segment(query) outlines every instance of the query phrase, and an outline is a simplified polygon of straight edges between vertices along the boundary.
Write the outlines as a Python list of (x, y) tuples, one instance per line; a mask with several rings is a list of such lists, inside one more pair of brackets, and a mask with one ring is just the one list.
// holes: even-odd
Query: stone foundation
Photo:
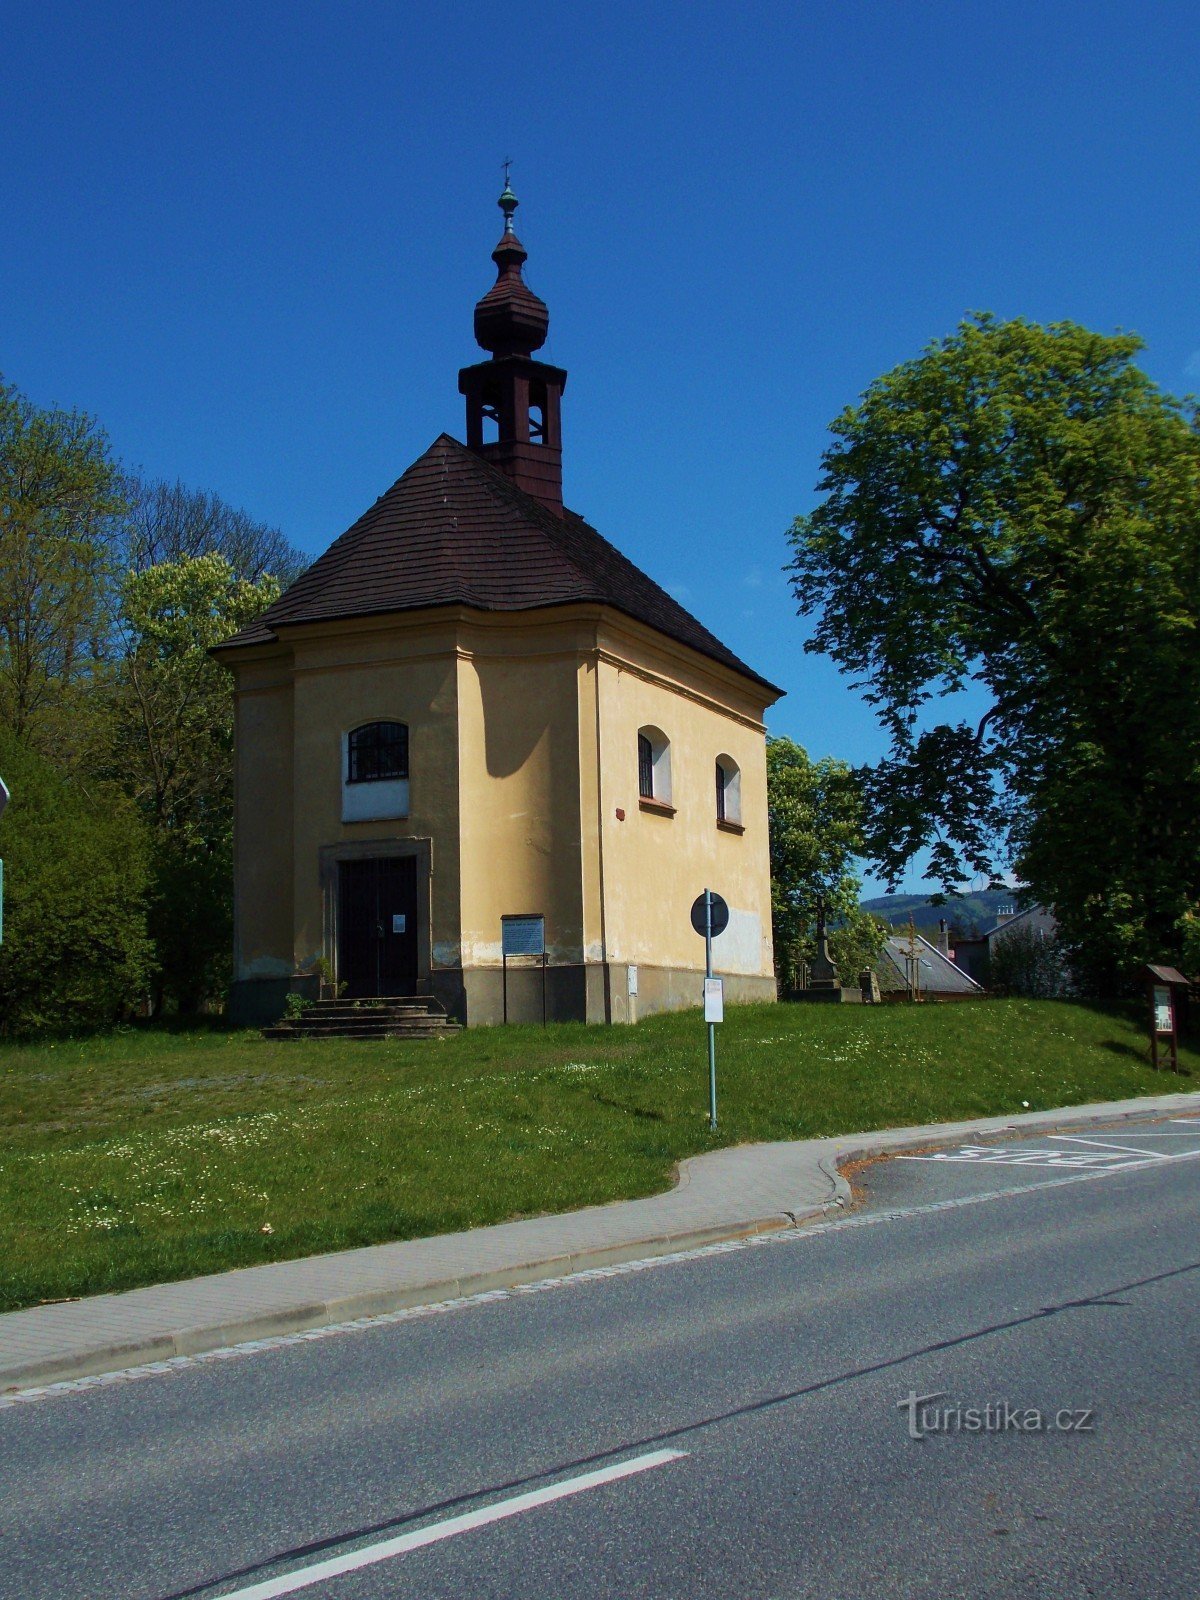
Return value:
[[(701, 1006), (703, 973), (695, 970), (637, 966), (638, 996), (628, 994), (629, 966), (623, 963), (550, 965), (546, 970), (545, 1014), (547, 1022), (629, 1023), (657, 1013)], [(490, 967), (433, 970), (427, 987), (453, 1020), (472, 1026), (501, 1024), (505, 1019), (503, 969)], [(230, 987), (227, 1015), (236, 1026), (259, 1027), (272, 1025), (282, 1016), (287, 994), (296, 991), (317, 999), (317, 979), (280, 977), (237, 980)], [(537, 1024), (542, 1022), (542, 974), (539, 966), (513, 964), (508, 971), (508, 1022)], [(776, 1001), (775, 978), (717, 974), (723, 978), (726, 1003), (732, 1005)]]

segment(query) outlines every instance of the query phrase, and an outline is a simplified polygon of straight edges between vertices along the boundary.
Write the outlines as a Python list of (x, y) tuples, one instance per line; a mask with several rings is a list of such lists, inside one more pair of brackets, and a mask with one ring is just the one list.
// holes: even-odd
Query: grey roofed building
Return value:
[(991, 949), (1015, 929), (1022, 929), (1048, 940), (1057, 936), (1058, 924), (1052, 910), (1041, 904), (1034, 904), (1000, 920), (994, 927), (985, 931), (983, 936)]
[[(919, 989), (922, 994), (933, 999), (957, 1000), (983, 997), (985, 990), (979, 984), (927, 939), (919, 934), (915, 938), (916, 956), (919, 962)], [(899, 998), (910, 993), (909, 966), (911, 941), (908, 935), (891, 935), (886, 941), (877, 964), (877, 974), (882, 998)]]

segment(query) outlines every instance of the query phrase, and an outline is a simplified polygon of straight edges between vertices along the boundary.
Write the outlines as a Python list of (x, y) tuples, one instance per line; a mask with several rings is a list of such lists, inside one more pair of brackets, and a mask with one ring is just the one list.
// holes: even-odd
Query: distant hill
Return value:
[(989, 929), (995, 924), (1001, 909), (1018, 904), (1018, 892), (1014, 890), (986, 890), (949, 897), (940, 905), (934, 904), (928, 894), (897, 894), (861, 901), (861, 907), (885, 919), (893, 926), (907, 926), (910, 916), (918, 929), (936, 928), (940, 918), (946, 918), (950, 925), (964, 933)]

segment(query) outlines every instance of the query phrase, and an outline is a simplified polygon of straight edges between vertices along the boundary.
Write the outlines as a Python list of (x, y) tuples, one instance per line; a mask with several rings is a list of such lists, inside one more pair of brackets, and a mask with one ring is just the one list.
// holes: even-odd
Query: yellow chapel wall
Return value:
[(536, 619), (526, 623), (495, 621), (489, 626), (465, 630), (458, 672), (462, 955), (464, 968), (498, 967), (502, 959), (501, 918), (513, 914), (543, 914), (549, 960), (558, 965), (582, 963), (582, 852), (579, 781), (579, 723), (576, 682), (579, 652), (574, 627), (555, 628)]
[[(459, 905), (456, 671), (453, 624), (445, 621), (405, 626), (392, 617), (383, 625), (373, 619), (324, 634), (315, 631), (296, 641), (294, 762), (290, 778), (295, 797), (294, 853), (292, 867), (295, 961), (306, 967), (322, 952), (331, 960), (333, 874), (322, 872), (322, 862), (341, 847), (429, 840), (429, 899), (423, 913), (433, 928), (433, 967), (456, 967), (459, 959)], [(342, 736), (361, 724), (378, 720), (399, 720), (409, 727), (409, 816), (358, 822), (342, 822)]]
[[(689, 925), (693, 899), (707, 886), (722, 894), (730, 908), (730, 927), (714, 943), (714, 971), (729, 978), (730, 998), (774, 998), (763, 710), (768, 694), (742, 678), (713, 672), (686, 653), (665, 648), (655, 639), (621, 627), (602, 632), (597, 681), (600, 730), (599, 793), (607, 955), (614, 967), (638, 966), (639, 999), (630, 1007), (620, 982), (613, 982), (613, 1018), (698, 1002), (705, 946)], [(640, 805), (637, 742), (640, 728), (659, 728), (670, 739), (672, 816)], [(718, 756), (731, 757), (740, 771), (740, 835), (717, 824), (715, 766)], [(662, 969), (695, 974), (697, 979), (667, 982), (653, 975)]]
[(235, 702), (234, 825), (234, 980), (289, 977), (292, 972), (293, 731), (291, 662), (286, 652), (238, 666)]

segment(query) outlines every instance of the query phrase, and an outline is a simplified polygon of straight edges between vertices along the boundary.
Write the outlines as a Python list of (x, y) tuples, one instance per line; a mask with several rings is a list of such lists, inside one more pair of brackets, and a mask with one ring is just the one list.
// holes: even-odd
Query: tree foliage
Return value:
[(185, 1009), (193, 1009), (224, 986), (232, 940), (233, 693), (231, 677), (208, 653), (211, 646), (230, 636), (267, 606), (279, 593), (279, 584), (269, 576), (252, 583), (238, 577), (224, 556), (212, 552), (130, 571), (121, 588), (121, 654), (115, 749), (117, 766), (150, 831), (152, 851), (149, 921), (157, 955), (157, 987)]
[(1023, 923), (989, 940), (988, 987), (993, 993), (1032, 999), (1067, 998), (1074, 990), (1069, 964), (1059, 939), (1043, 930)]
[[(227, 978), (232, 922), (232, 693), (230, 679), (206, 651), (255, 616), (305, 563), (279, 533), (210, 495), (122, 474), (97, 423), (82, 414), (40, 408), (0, 382), (0, 731), (14, 805), (0, 827), (0, 850), (9, 860), (10, 916), (3, 961), (2, 1027), (103, 1022), (153, 991), (158, 1001), (191, 1009), (219, 995)], [(109, 969), (86, 976), (83, 951)], [(112, 900), (113, 873), (120, 871), (124, 900)]]
[(0, 846), (4, 861), (4, 938), (0, 948), (0, 1033), (17, 1036), (42, 1028), (100, 1027), (113, 1023), (141, 998), (152, 954), (146, 932), (147, 838), (133, 805), (112, 785), (81, 785), (9, 732), (0, 730), (0, 768), (13, 793), (0, 825)]
[[(1141, 959), (1178, 954), (1180, 918), (1200, 897), (1200, 438), (1192, 406), (1163, 395), (1133, 362), (1141, 343), (1132, 335), (1101, 336), (1068, 322), (1045, 326), (979, 316), (877, 382), (834, 422), (816, 511), (794, 523), (792, 581), (800, 612), (818, 618), (807, 648), (828, 652), (864, 689), (891, 737), (890, 755), (864, 777), (868, 801), (867, 844), (894, 882), (918, 849), (930, 848), (933, 873), (947, 886), (1011, 862), (1039, 899), (1054, 906), (1073, 960), (1089, 987), (1112, 987)], [(970, 686), (986, 703), (979, 719), (936, 722), (929, 702)]]
[(859, 909), (860, 881), (854, 870), (854, 858), (863, 848), (863, 799), (861, 786), (848, 765), (828, 757), (813, 763), (802, 746), (786, 738), (773, 738), (767, 744), (768, 805), (773, 933), (777, 969), (783, 988), (795, 987), (799, 964), (814, 956), (818, 899), (824, 899), (831, 928), (830, 954), (844, 983), (854, 982), (863, 967), (871, 964), (881, 948), (884, 924)]
[(68, 736), (100, 657), (105, 626), (105, 593), (113, 516), (121, 509), (117, 472), (104, 433), (84, 413), (39, 409), (0, 379), (0, 724), (49, 750)]
[(213, 493), (189, 489), (183, 483), (141, 479), (129, 474), (122, 483), (125, 508), (121, 521), (121, 559), (123, 570), (142, 571), (149, 567), (213, 554), (221, 556), (228, 564), (234, 577), (253, 584), (269, 575), (287, 587), (305, 568), (309, 562), (278, 530), (233, 507)]

